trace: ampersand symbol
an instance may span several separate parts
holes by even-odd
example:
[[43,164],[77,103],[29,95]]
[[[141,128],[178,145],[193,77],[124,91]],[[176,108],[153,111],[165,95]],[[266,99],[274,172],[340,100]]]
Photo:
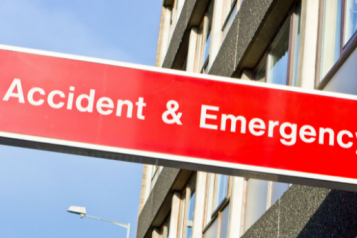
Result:
[[[179,125],[183,125],[182,124],[180,120],[182,113],[178,113],[177,116],[175,112],[179,109],[179,105],[176,101],[172,100],[171,100],[167,102],[166,106],[168,110],[163,113],[162,118],[163,121],[168,124],[172,124],[175,123]],[[172,117],[172,119],[168,119],[168,117],[169,113]]]

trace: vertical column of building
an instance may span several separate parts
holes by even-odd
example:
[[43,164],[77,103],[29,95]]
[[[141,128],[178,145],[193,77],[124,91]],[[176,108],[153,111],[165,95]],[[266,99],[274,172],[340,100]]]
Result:
[[143,171],[141,187],[140,193],[139,208],[139,214],[140,214],[143,207],[145,203],[147,196],[146,198],[146,194],[147,178],[147,173],[148,165],[144,165],[143,167]]
[[233,177],[232,179],[232,183],[231,202],[229,214],[228,236],[227,238],[235,238],[240,237],[243,233],[239,224],[243,223],[242,222],[242,219],[244,219],[243,215],[243,211],[245,207],[244,201],[245,195],[245,191],[244,187],[245,179],[240,177]]
[[259,180],[255,179],[248,179],[247,184],[246,205],[244,227],[244,231],[248,230],[265,212],[267,207],[268,185],[268,181]]
[[174,192],[172,199],[171,213],[170,216],[170,225],[169,236],[170,238],[172,237],[176,238],[177,236],[178,227],[179,221],[180,200],[180,192]]
[[223,6],[225,1],[219,0],[211,0],[214,1],[214,8],[213,15],[212,20],[213,18],[211,29],[211,40],[209,52],[210,58],[207,68],[207,72],[210,69],[219,51],[221,45],[222,39],[222,34],[223,14]]
[[190,72],[194,72],[194,68],[196,56],[197,41],[198,31],[197,27],[192,27],[190,33],[188,50],[187,59],[187,64],[186,71]]
[[193,231],[192,238],[202,238],[202,234],[204,215],[205,204],[206,184],[207,173],[203,172],[197,172],[196,189],[196,198],[195,203],[194,214],[193,227],[192,225]]
[[319,10],[319,0],[302,0],[301,15],[301,28],[299,47],[299,52],[298,69],[297,78],[298,86],[305,88],[314,89],[315,85],[315,80],[317,49],[318,26]]
[[158,51],[160,48],[160,52],[157,56],[157,60],[156,58],[157,63],[156,66],[161,67],[163,62],[166,55],[167,50],[169,46],[170,36],[170,29],[172,28],[171,19],[172,11],[172,7],[170,6],[163,6],[162,15],[161,17],[162,19],[160,26],[160,30],[159,39],[160,44],[158,44]]
[[152,165],[147,165],[146,172],[147,175],[146,176],[145,194],[145,201],[146,201],[151,191],[151,186],[152,170]]

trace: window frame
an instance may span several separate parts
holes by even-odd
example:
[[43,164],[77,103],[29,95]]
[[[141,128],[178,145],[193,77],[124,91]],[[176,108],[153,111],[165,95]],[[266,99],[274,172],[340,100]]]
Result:
[[155,185],[161,171],[160,170],[160,166],[156,165],[152,165],[151,164],[152,168],[151,167],[152,171],[150,183],[150,190],[152,190]]
[[157,173],[159,169],[159,166],[157,165],[151,165],[153,166],[152,169],[151,180],[153,180]]
[[[179,210],[178,225],[178,229],[177,238],[185,238],[187,233],[187,223],[189,208],[190,197],[192,193],[192,191],[196,192],[197,177],[197,173],[192,173],[182,189],[180,193],[180,205]],[[196,204],[196,200],[195,198],[195,202]]]
[[[245,1],[243,0],[225,0],[223,9],[222,20],[220,43],[221,44],[222,44],[228,34],[228,33],[236,18],[243,2]],[[226,7],[227,1],[229,1],[231,2],[229,10]],[[228,10],[228,12],[226,15],[226,11]]]
[[[269,53],[274,45],[279,35],[289,21],[289,25],[290,23],[289,30],[289,42],[288,51],[289,49],[288,57],[288,61],[287,66],[288,64],[286,79],[286,84],[284,85],[292,86],[294,74],[294,62],[295,52],[293,52],[296,46],[297,41],[295,33],[297,29],[296,29],[298,21],[298,12],[297,14],[298,7],[302,0],[296,0],[284,18],[284,19],[278,29],[275,33],[263,54],[258,63],[254,68],[253,73],[255,81],[255,75],[266,58],[265,73],[265,78],[264,82],[268,82],[269,66]],[[299,85],[298,79],[296,84]]]
[[340,53],[339,58],[329,70],[324,77],[320,81],[321,71],[321,59],[322,47],[323,33],[324,9],[326,0],[320,0],[319,3],[318,29],[317,46],[317,50],[315,72],[315,89],[322,89],[328,82],[333,76],[357,46],[357,32],[356,30],[345,44],[345,32],[346,10],[346,0],[342,0],[341,9],[340,44]]
[[[217,201],[216,200],[218,188],[217,184],[219,179],[218,176],[223,175],[221,174],[214,174],[213,200],[211,200],[212,204],[208,204],[207,205],[209,193],[209,183],[210,175],[208,172],[206,179],[207,183],[206,184],[206,189],[204,205],[204,216],[202,227],[202,234],[203,236],[216,220],[217,218],[218,220],[217,232],[216,237],[219,237],[221,232],[221,226],[222,214],[226,207],[230,204],[230,200],[232,183],[232,176],[228,176],[228,180],[227,193],[225,198],[216,206],[215,205]],[[206,221],[207,206],[208,207],[209,206],[211,205],[212,211],[209,222]]]
[[[202,18],[199,25],[198,30],[198,35],[196,43],[196,50],[195,57],[194,72],[204,73],[208,73],[207,71],[207,67],[209,63],[209,53],[211,45],[209,46],[207,59],[204,59],[205,47],[206,39],[204,39],[207,34],[207,31],[212,31],[212,25],[214,24],[211,24],[211,29],[208,29],[207,23],[208,25],[209,23],[209,9],[211,4],[213,4],[213,9],[212,11],[214,11],[214,0],[210,0],[207,5]],[[211,22],[213,22],[213,12],[212,13],[212,17]]]
[[231,3],[230,8],[227,14],[225,13],[226,9],[224,6],[224,8],[223,17],[222,15],[223,20],[222,29],[221,27],[222,32],[223,32],[227,24],[229,19],[235,8],[237,4],[240,4],[241,0],[229,0],[225,0],[224,5],[225,6],[226,6],[227,2],[228,1],[232,2]]

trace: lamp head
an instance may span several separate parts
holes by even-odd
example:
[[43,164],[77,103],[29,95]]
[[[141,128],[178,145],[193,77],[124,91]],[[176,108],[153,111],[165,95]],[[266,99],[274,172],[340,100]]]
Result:
[[81,215],[82,219],[86,214],[86,208],[84,207],[74,206],[70,206],[67,211],[71,213],[72,213],[76,214]]

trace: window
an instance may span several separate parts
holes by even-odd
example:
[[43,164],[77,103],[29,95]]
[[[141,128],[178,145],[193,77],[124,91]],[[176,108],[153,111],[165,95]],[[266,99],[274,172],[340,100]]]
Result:
[[202,69],[203,67],[206,69],[208,63],[209,57],[209,53],[211,38],[212,17],[213,15],[213,5],[214,1],[212,0],[209,5],[206,15],[206,21],[204,25],[203,37],[204,41],[203,54],[203,59],[201,63],[202,65]]
[[319,31],[319,37],[318,52],[319,56],[317,60],[317,64],[319,67],[316,74],[317,84],[322,80],[341,57],[345,48],[351,40],[356,36],[357,26],[357,0],[321,0],[321,9]]
[[192,236],[192,231],[194,216],[195,199],[196,195],[195,191],[196,183],[196,174],[194,174],[190,179],[189,181],[183,189],[181,193],[180,213],[179,228],[179,238],[191,238]]
[[207,8],[203,18],[199,26],[196,51],[196,62],[195,71],[197,72],[208,73],[207,66],[208,66],[209,58],[209,53],[211,40],[211,36],[212,20],[213,14],[214,0],[211,0]]
[[340,57],[341,49],[340,51],[341,45],[341,33],[340,35],[341,30],[342,0],[329,0],[324,2],[323,7],[323,17],[321,50],[321,54],[320,71],[319,80],[322,80],[324,77]]
[[[208,63],[209,50],[211,38],[211,31],[209,27],[207,30],[207,33],[205,37],[206,41],[205,39],[204,50],[203,64],[206,64]],[[205,65],[202,65],[202,66],[203,67]]]
[[346,44],[351,38],[357,30],[357,1],[355,0],[346,0],[345,3],[345,27],[344,44]]
[[285,183],[275,182],[273,184],[272,204],[276,203],[279,198],[289,189],[290,185]]
[[221,219],[221,226],[220,237],[222,238],[226,238],[228,235],[228,230],[229,214],[229,207],[230,209],[229,203],[224,209],[222,212]]
[[218,220],[217,218],[212,224],[207,230],[207,231],[204,232],[203,238],[217,238],[218,221]]
[[158,166],[157,165],[153,165],[152,168],[152,179],[155,177],[156,173],[158,170]]
[[170,24],[170,28],[169,41],[171,40],[172,36],[178,21],[183,7],[184,1],[185,0],[175,0],[173,3],[171,10]]
[[289,39],[290,23],[290,19],[288,19],[281,31],[278,35],[273,44],[268,54],[268,82],[270,83],[286,85],[287,83],[288,58],[289,50]]
[[301,4],[300,0],[299,3],[293,6],[292,10],[289,13],[284,23],[273,40],[266,53],[262,58],[260,62],[256,67],[254,79],[257,81],[266,82],[277,84],[297,86],[297,68],[299,47],[300,35],[300,26]]
[[227,196],[228,188],[228,186],[229,176],[225,175],[217,175],[216,184],[217,182],[216,193],[216,204],[215,208],[217,208],[223,201]]
[[224,15],[223,13],[224,18],[222,28],[223,38],[222,36],[222,41],[224,40],[233,22],[237,15],[238,11],[238,6],[244,1],[242,0],[225,0],[224,9]]
[[227,20],[231,13],[231,10],[234,9],[235,6],[237,2],[237,0],[225,0],[224,7],[224,13],[223,15],[225,20]]
[[218,221],[218,219],[216,219],[207,230],[207,231],[204,232],[203,238],[217,238]]
[[153,188],[157,180],[162,169],[162,166],[160,169],[160,167],[156,165],[152,165],[151,168],[152,166],[151,179],[151,189]]
[[230,184],[231,180],[229,176],[225,175],[215,174],[208,174],[207,177],[208,182],[207,183],[205,203],[205,217],[203,233],[203,238],[208,238],[212,237],[223,238],[227,237],[228,228],[229,206]]
[[194,189],[191,193],[188,205],[188,214],[186,224],[186,238],[191,238],[192,236],[192,230],[194,214],[195,197],[195,193]]
[[264,82],[266,81],[266,64],[267,56],[265,55],[264,54],[263,58],[259,64],[257,70],[255,74],[255,81]]

